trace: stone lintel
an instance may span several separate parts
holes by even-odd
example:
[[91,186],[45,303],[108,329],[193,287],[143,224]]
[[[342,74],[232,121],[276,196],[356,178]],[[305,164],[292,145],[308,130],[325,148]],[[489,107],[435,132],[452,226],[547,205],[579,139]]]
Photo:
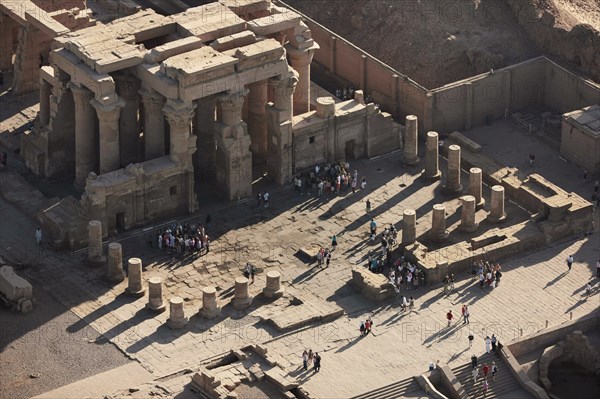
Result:
[[267,36],[271,34],[280,32],[294,28],[299,25],[302,19],[300,15],[288,9],[285,13],[278,14],[274,14],[261,18],[256,19],[248,22],[248,28],[256,34],[260,36]]
[[273,39],[267,39],[239,48],[226,51],[223,54],[236,58],[240,61],[236,66],[236,71],[241,71],[257,67],[261,65],[277,61],[279,59],[285,56],[285,51],[279,42]]
[[52,62],[65,72],[69,74],[72,81],[82,84],[87,87],[95,93],[97,100],[115,93],[115,83],[111,75],[98,73],[83,63],[74,55],[67,50],[63,48],[51,52]]
[[25,11],[25,18],[28,23],[43,32],[51,38],[54,38],[69,32],[71,31],[66,27],[51,17],[46,12],[41,9],[34,11]]
[[170,42],[152,49],[144,56],[144,63],[150,64],[159,63],[171,57],[194,50],[195,50],[204,46],[201,40],[193,36],[192,36]]

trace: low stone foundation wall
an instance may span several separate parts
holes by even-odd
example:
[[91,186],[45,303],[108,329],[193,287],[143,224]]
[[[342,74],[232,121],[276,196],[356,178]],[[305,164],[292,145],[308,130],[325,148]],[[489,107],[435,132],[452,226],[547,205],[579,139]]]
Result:
[[352,271],[352,278],[351,283],[359,289],[363,295],[373,301],[378,302],[395,296],[395,291],[393,285],[382,275],[373,273],[364,268],[354,268]]

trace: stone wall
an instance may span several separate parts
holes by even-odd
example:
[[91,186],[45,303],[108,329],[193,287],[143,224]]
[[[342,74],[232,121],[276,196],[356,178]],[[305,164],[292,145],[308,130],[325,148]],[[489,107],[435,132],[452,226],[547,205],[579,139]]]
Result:
[[333,101],[325,98],[317,101],[331,101],[329,112],[321,109],[322,105],[318,103],[317,110],[295,117],[292,125],[294,140],[294,166],[296,171],[301,171],[317,164],[345,159],[349,160],[380,155],[401,148],[401,126],[394,122],[390,114],[381,111],[372,104],[365,104],[360,100],[351,100],[333,105]]

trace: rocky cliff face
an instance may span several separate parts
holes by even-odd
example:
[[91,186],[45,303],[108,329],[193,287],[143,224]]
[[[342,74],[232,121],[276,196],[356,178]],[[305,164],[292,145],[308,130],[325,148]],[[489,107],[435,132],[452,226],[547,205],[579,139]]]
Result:
[[565,60],[600,83],[600,44],[595,20],[600,21],[600,2],[587,0],[342,0],[282,0],[426,87],[435,88],[454,81],[502,67],[544,54]]
[[[600,32],[597,27],[600,23],[600,5],[595,9],[590,9],[586,18],[586,7],[594,1],[585,2],[581,0],[581,7],[577,12],[569,11],[564,2],[548,0],[504,0],[511,9],[517,21],[527,33],[532,41],[540,48],[543,53],[557,58],[574,66],[597,82],[600,82]],[[577,7],[577,1],[573,0],[572,6]]]

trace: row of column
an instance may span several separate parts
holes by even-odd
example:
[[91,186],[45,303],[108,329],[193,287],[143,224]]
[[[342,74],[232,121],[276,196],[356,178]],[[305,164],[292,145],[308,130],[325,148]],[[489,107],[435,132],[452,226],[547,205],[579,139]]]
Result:
[[[479,225],[476,219],[476,211],[479,207],[478,204],[482,204],[482,200],[478,201],[477,197],[473,195],[466,195],[461,197],[461,221],[459,227],[460,231],[471,232],[476,231]],[[435,242],[440,242],[444,240],[448,237],[448,232],[446,229],[446,209],[444,204],[433,204],[431,227],[429,234],[429,239]],[[505,206],[505,191],[503,186],[496,185],[491,188],[491,195],[490,210],[486,220],[492,223],[500,223],[506,219]],[[402,243],[406,245],[412,245],[416,240],[416,210],[408,209],[403,212]],[[471,170],[475,176],[482,174],[480,168],[472,168]],[[479,178],[479,186],[478,190],[472,190],[481,192],[481,181]]]
[[[142,260],[138,258],[129,258],[128,263],[127,284],[126,293],[131,296],[140,297],[145,296],[146,290],[143,280]],[[110,281],[115,283],[122,282],[125,278],[125,273],[123,269],[122,246],[118,243],[109,243],[108,248],[108,261],[106,265],[106,278]],[[99,221],[89,221],[88,226],[89,241],[88,246],[88,260],[94,264],[98,264],[103,259],[101,225]],[[146,306],[150,311],[161,312],[167,309],[163,298],[162,279],[158,277],[151,277],[148,281],[148,290],[149,296]],[[200,316],[204,318],[217,318],[222,310],[217,301],[216,288],[209,286],[202,289],[202,306],[199,311]],[[249,279],[244,277],[235,278],[234,295],[231,304],[236,309],[241,310],[250,306],[253,299],[249,292]],[[181,328],[187,324],[188,319],[185,315],[183,298],[174,297],[169,300],[170,316],[167,322],[171,328]],[[278,298],[284,295],[284,288],[281,284],[281,274],[276,271],[269,271],[266,275],[266,285],[263,291],[264,298]]]

